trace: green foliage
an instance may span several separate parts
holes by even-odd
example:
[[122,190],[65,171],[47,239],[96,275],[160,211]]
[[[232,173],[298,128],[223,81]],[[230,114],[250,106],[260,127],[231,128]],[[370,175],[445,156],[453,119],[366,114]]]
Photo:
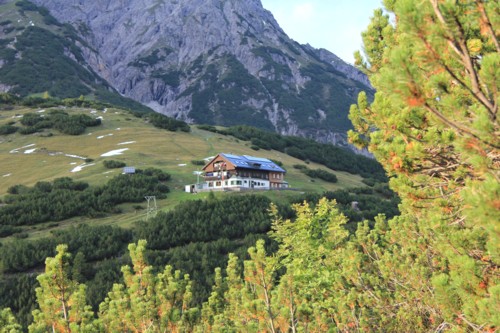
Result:
[[0,70],[0,76],[3,83],[13,86],[12,93],[24,96],[33,93],[48,91],[51,96],[63,98],[80,96],[89,94],[91,90],[87,87],[94,85],[96,80],[101,81],[92,73],[88,71],[65,55],[65,49],[69,48],[76,53],[74,57],[78,57],[79,50],[72,47],[72,42],[57,36],[47,30],[37,27],[29,27],[18,37],[15,46],[21,57],[4,59],[8,61]]
[[160,79],[167,85],[176,88],[179,86],[180,82],[180,78],[181,72],[177,71],[157,71],[153,72],[152,77]]
[[190,128],[188,124],[182,121],[177,120],[166,116],[159,113],[151,113],[146,116],[149,120],[155,127],[168,130],[169,131],[175,131],[179,130],[183,132],[190,132]]
[[266,233],[270,227],[270,220],[266,211],[270,203],[268,198],[261,196],[250,195],[229,197],[223,200],[212,200],[188,202],[179,204],[175,210],[165,213],[159,213],[158,216],[145,223],[136,224],[136,239],[146,239],[152,250],[165,249],[177,246],[185,245],[191,242],[212,241],[222,238],[234,239],[241,238],[252,233]]
[[29,327],[29,332],[45,332],[49,330],[61,332],[69,332],[73,331],[86,332],[95,332],[98,326],[94,324],[93,312],[87,304],[85,299],[86,287],[71,279],[70,274],[70,260],[71,256],[67,251],[67,245],[58,245],[56,249],[57,253],[55,257],[46,259],[46,267],[45,272],[37,277],[40,287],[36,288],[37,301],[40,308],[33,311],[34,321]]
[[2,272],[10,273],[23,272],[38,267],[48,256],[53,255],[54,246],[59,243],[66,243],[70,244],[70,250],[76,252],[81,252],[87,260],[102,260],[118,254],[124,249],[124,245],[131,240],[131,232],[122,229],[114,228],[109,226],[95,227],[90,227],[86,225],[80,225],[76,227],[72,227],[65,231],[58,231],[53,233],[53,237],[34,241],[26,240],[22,240],[6,244],[0,248],[2,256],[0,260]]
[[191,164],[199,166],[204,166],[207,162],[203,160],[191,160]]
[[9,125],[4,125],[0,126],[0,135],[7,135],[15,133],[19,128],[15,126]]
[[203,70],[202,76],[199,81],[203,83],[203,89],[200,83],[185,91],[182,95],[187,95],[192,94],[192,98],[193,106],[190,115],[194,119],[196,123],[209,124],[214,124],[226,126],[231,126],[243,123],[271,130],[273,127],[270,121],[261,115],[262,112],[242,103],[251,97],[260,96],[265,96],[265,91],[259,81],[252,75],[248,71],[233,55],[225,54],[217,64],[211,64],[204,69],[201,65],[201,60],[192,64],[199,70]]
[[[374,102],[369,104],[365,95],[360,94],[357,105],[351,107],[351,119],[357,131],[349,134],[353,143],[368,147],[391,176],[391,188],[400,195],[402,216],[389,222],[388,234],[392,259],[384,256],[374,261],[387,276],[379,285],[396,281],[393,303],[398,304],[401,299],[413,299],[411,303],[394,310],[395,319],[386,328],[395,331],[404,326],[423,332],[441,328],[451,331],[493,331],[498,328],[498,316],[488,309],[500,307],[497,291],[500,281],[497,273],[500,262],[498,223],[500,219],[498,168],[499,144],[497,115],[499,54],[498,29],[498,2],[473,1],[463,2],[416,1],[384,1],[395,20],[381,10],[375,11],[372,21],[363,35],[365,56],[357,55],[357,63],[368,75],[377,92]],[[387,272],[384,267],[394,267],[395,271]],[[375,307],[383,312],[380,304]]]
[[30,134],[38,132],[48,128],[54,128],[64,134],[73,135],[82,135],[85,131],[86,127],[92,127],[101,125],[101,120],[84,114],[70,115],[64,111],[56,110],[51,110],[47,115],[43,115],[36,113],[26,113],[21,120],[22,125],[26,126],[25,128],[21,128],[20,132],[23,134]]
[[135,61],[129,64],[135,67],[141,68],[146,67],[150,67],[155,65],[161,61],[165,60],[165,56],[163,55],[159,55],[160,51],[159,49],[156,49],[149,55],[142,57],[139,58]]
[[305,161],[310,161],[322,164],[333,170],[344,171],[355,174],[359,174],[364,177],[370,177],[383,182],[387,181],[384,170],[377,161],[354,153],[350,151],[332,145],[319,143],[309,139],[287,136],[282,136],[276,133],[264,131],[248,126],[235,126],[222,131],[209,127],[204,127],[203,129],[226,135],[231,135],[242,140],[251,141],[253,145],[263,143],[263,149],[272,149],[286,153],[291,156],[301,159]]
[[0,311],[0,333],[20,333],[22,332],[22,328],[17,322],[10,309],[7,308]]
[[[85,41],[79,38],[73,27],[67,24],[62,25],[52,17],[45,8],[36,6],[28,1],[17,2],[23,8],[32,8],[41,14],[46,24],[61,26],[63,37],[59,36],[45,29],[38,27],[29,27],[21,34],[16,37],[15,49],[4,47],[0,47],[0,58],[5,62],[0,71],[0,81],[13,87],[10,93],[24,97],[37,93],[47,92],[53,97],[47,100],[37,97],[33,98],[29,97],[24,101],[25,105],[32,106],[49,107],[63,105],[72,106],[79,103],[74,101],[62,101],[59,99],[76,98],[93,93],[97,100],[112,104],[127,110],[144,113],[153,112],[151,109],[137,102],[122,96],[111,88],[96,74],[79,64],[84,60],[80,49],[76,46],[75,41],[85,45]],[[78,106],[96,107],[97,101],[83,100]],[[0,39],[0,46],[4,46],[13,41],[8,39]],[[68,51],[77,61],[67,56]]]
[[294,163],[293,168],[299,170],[304,170],[308,169],[306,165],[300,164],[295,164]]
[[40,8],[33,3],[29,1],[25,0],[21,0],[16,2],[16,6],[20,8],[25,11],[38,11],[38,8]]
[[169,190],[165,182],[169,180],[170,176],[160,170],[147,169],[143,172],[139,171],[132,175],[119,175],[110,180],[107,184],[99,187],[89,187],[87,183],[81,182],[75,182],[70,178],[58,178],[51,183],[45,182],[39,182],[31,189],[24,188],[21,193],[17,187],[10,188],[9,193],[18,193],[8,197],[9,204],[0,208],[0,225],[30,225],[48,221],[60,221],[75,216],[95,216],[108,212],[112,212],[116,205],[126,202],[142,202],[145,195],[155,195],[159,198],[165,198]]
[[312,178],[318,178],[327,181],[327,182],[336,183],[338,180],[335,174],[329,172],[321,169],[317,169],[313,170],[307,168],[302,170],[305,174]]
[[104,166],[109,169],[118,168],[122,168],[126,166],[126,163],[122,162],[123,161],[110,160],[106,160],[104,161],[103,162]]

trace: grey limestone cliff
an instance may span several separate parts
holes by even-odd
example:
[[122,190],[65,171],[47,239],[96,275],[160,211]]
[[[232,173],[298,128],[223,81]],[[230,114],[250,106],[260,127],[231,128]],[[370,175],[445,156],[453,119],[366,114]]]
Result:
[[105,79],[120,93],[144,104],[158,112],[190,122],[224,125],[246,124],[287,134],[310,137],[323,142],[344,143],[346,131],[350,126],[347,116],[349,105],[354,102],[359,91],[370,90],[367,78],[326,50],[318,50],[294,42],[282,30],[269,11],[265,10],[259,0],[32,0],[36,4],[47,7],[58,20],[74,26],[85,42],[79,45],[87,62],[95,72]]

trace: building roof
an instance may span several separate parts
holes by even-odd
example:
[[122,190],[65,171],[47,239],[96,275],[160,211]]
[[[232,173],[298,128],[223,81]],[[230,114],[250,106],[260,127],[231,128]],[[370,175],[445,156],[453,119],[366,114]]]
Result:
[[240,156],[231,154],[221,153],[220,155],[232,163],[236,167],[259,170],[264,170],[274,172],[280,172],[285,173],[286,171],[275,163],[270,160],[265,158],[255,157],[247,155]]

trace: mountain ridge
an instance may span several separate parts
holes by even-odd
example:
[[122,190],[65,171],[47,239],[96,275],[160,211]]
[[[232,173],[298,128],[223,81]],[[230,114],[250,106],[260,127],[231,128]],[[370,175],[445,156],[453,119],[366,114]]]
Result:
[[326,50],[317,50],[307,45],[301,45],[290,39],[280,27],[270,12],[263,8],[260,0],[244,1],[196,0],[184,1],[168,0],[114,1],[34,0],[37,5],[46,7],[56,19],[73,27],[81,39],[76,41],[88,66],[122,95],[133,99],[160,113],[189,122],[228,126],[246,124],[288,135],[294,135],[346,146],[345,132],[352,127],[347,117],[350,105],[356,101],[357,95],[361,90],[372,91],[361,73]]

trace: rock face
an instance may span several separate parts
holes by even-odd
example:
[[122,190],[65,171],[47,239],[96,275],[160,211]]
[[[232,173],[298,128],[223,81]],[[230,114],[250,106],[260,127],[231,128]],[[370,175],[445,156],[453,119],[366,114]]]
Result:
[[287,134],[310,137],[320,141],[341,144],[345,143],[345,131],[351,127],[347,115],[350,104],[354,103],[360,90],[372,91],[362,74],[326,50],[318,50],[294,42],[281,29],[270,12],[263,8],[259,0],[33,0],[36,4],[47,8],[59,21],[73,25],[85,42],[79,45],[86,60],[92,69],[122,94],[146,105],[158,112],[193,123],[225,125],[246,124]]

